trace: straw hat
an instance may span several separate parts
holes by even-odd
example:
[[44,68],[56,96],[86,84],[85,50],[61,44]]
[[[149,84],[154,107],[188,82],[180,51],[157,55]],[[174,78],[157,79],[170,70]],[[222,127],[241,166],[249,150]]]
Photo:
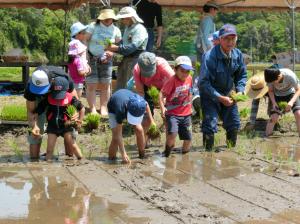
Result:
[[259,74],[253,76],[247,81],[245,89],[245,94],[249,96],[250,98],[254,99],[258,99],[263,97],[268,91],[268,87],[264,79],[264,77],[263,73],[259,73]]
[[113,9],[104,9],[100,11],[100,14],[97,19],[100,20],[110,19],[117,20],[116,17],[116,16]]

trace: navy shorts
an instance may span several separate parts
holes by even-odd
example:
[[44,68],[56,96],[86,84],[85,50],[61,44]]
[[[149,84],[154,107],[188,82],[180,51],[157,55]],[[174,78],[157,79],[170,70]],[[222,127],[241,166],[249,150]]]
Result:
[[171,134],[178,133],[180,141],[181,140],[190,140],[192,139],[191,128],[192,128],[191,115],[185,116],[167,115],[166,114],[167,128],[168,134]]
[[[275,100],[277,103],[282,101],[287,102],[289,102],[292,98],[294,95],[294,93],[290,94],[286,96],[279,96],[273,95],[275,96]],[[293,105],[292,108],[292,112],[294,113],[298,110],[300,110],[300,101],[299,96]],[[272,114],[276,113],[276,111],[272,111],[272,109],[270,114],[272,115]]]

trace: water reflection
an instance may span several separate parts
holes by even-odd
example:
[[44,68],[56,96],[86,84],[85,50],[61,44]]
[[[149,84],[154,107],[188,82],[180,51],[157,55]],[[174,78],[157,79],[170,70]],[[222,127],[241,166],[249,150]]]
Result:
[[24,171],[9,171],[0,169],[0,223],[11,223],[50,224],[56,223],[73,224],[103,223],[107,224],[114,223],[149,223],[148,218],[141,218],[129,217],[125,211],[128,205],[112,203],[104,198],[95,197],[86,190],[80,187],[76,183],[69,181],[64,181],[64,176],[53,176],[49,175],[45,176],[35,170],[34,176],[24,175]]
[[283,160],[288,160],[298,162],[300,161],[300,141],[298,137],[285,137],[287,138],[283,138],[277,139],[271,138],[261,143],[260,150],[263,153],[267,156],[267,154],[271,154],[267,157],[272,157],[272,159]]
[[229,155],[223,156],[219,154],[214,154],[210,153],[206,154],[195,152],[184,155],[173,155],[168,158],[157,156],[152,158],[152,164],[160,171],[156,171],[155,174],[162,176],[163,181],[167,183],[174,184],[181,184],[190,182],[195,180],[195,178],[205,181],[228,178],[246,174],[251,172],[242,168],[238,162],[232,155],[228,156]]

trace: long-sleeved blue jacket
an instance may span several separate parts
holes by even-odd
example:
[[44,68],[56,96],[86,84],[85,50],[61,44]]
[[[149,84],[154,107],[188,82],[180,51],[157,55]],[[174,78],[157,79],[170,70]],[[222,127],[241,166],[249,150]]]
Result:
[[202,97],[208,97],[217,102],[219,96],[227,96],[233,88],[236,92],[243,92],[244,90],[247,78],[246,68],[241,51],[235,48],[231,51],[231,56],[232,57],[228,58],[222,53],[220,45],[217,45],[205,54],[205,57],[203,63],[203,68],[199,83],[199,89]]

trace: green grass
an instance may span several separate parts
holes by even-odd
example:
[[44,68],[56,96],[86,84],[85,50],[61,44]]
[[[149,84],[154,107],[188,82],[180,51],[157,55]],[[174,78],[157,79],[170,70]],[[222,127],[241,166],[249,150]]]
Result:
[[[22,68],[20,67],[0,67],[0,81],[6,81],[17,82],[21,82],[22,80]],[[36,69],[34,68],[30,68],[30,75]]]
[[27,110],[25,106],[10,105],[6,105],[2,108],[0,116],[2,120],[15,121],[27,121]]

